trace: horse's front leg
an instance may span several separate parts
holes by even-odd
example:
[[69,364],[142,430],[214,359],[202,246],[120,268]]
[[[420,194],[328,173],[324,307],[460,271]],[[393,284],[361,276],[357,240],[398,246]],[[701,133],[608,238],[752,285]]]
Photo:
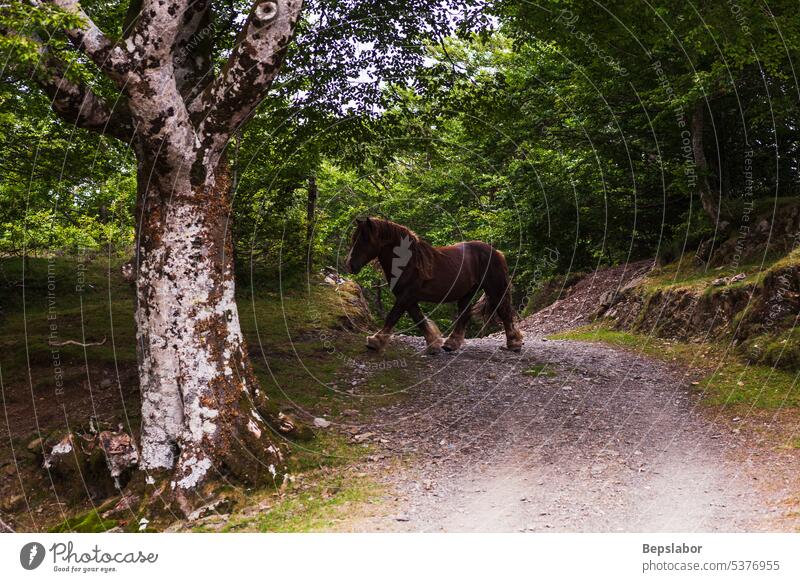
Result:
[[379,352],[383,352],[391,337],[393,329],[402,316],[406,309],[405,305],[398,299],[387,315],[382,329],[375,334],[367,337],[366,344],[368,348],[375,350]]
[[408,308],[408,312],[414,321],[416,325],[425,338],[427,346],[427,353],[434,354],[441,352],[444,342],[440,331],[435,323],[424,315],[417,303]]

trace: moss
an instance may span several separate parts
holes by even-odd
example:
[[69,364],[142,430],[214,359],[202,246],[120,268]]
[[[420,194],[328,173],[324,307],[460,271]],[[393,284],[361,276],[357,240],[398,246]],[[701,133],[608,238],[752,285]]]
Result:
[[680,364],[695,369],[704,377],[694,385],[704,403],[711,405],[745,404],[766,409],[774,409],[800,405],[800,389],[796,375],[773,367],[751,363],[733,351],[715,344],[692,344],[665,340],[654,337],[609,329],[600,324],[554,335],[552,339],[566,339],[583,341],[600,342],[622,347],[659,359]]
[[[694,263],[683,257],[682,259],[651,272],[641,286],[642,291],[649,295],[659,292],[689,291],[699,293],[704,292],[715,293],[735,288],[749,287],[761,283],[764,275],[763,267],[759,264],[742,265],[737,268],[735,273],[720,269],[710,269]],[[743,272],[747,276],[743,280],[719,286],[711,285],[712,281],[724,277],[735,275]]]
[[113,520],[104,520],[101,516],[98,510],[93,510],[67,519],[49,530],[52,533],[98,533],[105,532],[117,526],[117,521]]
[[[715,268],[696,262],[692,254],[687,254],[668,264],[653,270],[639,288],[646,294],[652,294],[659,291],[670,291],[685,290],[695,292],[717,293],[732,289],[743,288],[757,288],[763,285],[765,278],[771,273],[800,265],[800,249],[796,249],[788,254],[771,253],[766,256],[758,256],[748,262],[740,264],[733,270],[724,266]],[[721,286],[712,286],[710,282],[722,277],[728,277],[742,273],[747,276],[741,280]]]
[[800,370],[800,328],[787,326],[789,329],[777,334],[763,334],[747,340],[742,346],[742,351],[752,360],[763,365],[789,370]]
[[[264,489],[243,495],[240,491],[235,508],[221,530],[233,532],[252,531],[269,532],[301,532],[328,529],[341,518],[351,517],[353,512],[372,500],[380,493],[380,488],[376,482],[363,474],[353,472],[352,467],[372,453],[372,446],[367,444],[354,445],[343,435],[328,431],[321,431],[313,442],[291,443],[292,453],[289,458],[289,477],[284,485],[276,489]],[[220,530],[213,523],[195,526],[192,531],[201,532]]]
[[[334,526],[337,522],[352,517],[353,511],[378,497],[380,489],[374,482],[362,476],[340,473],[330,474],[318,473],[307,475],[305,480],[310,483],[301,490],[289,491],[261,499],[257,506],[261,509],[256,513],[233,514],[221,531],[227,532],[303,532],[327,530]],[[201,526],[194,531],[207,531],[207,527]]]
[[[397,401],[415,378],[410,372],[414,352],[393,341],[383,356],[367,351],[364,345],[365,330],[352,333],[347,320],[365,317],[351,290],[325,285],[300,286],[278,293],[239,282],[237,295],[242,327],[261,386],[277,410],[301,412],[334,420],[345,410],[356,409],[361,413]],[[92,397],[86,387],[87,373],[94,384],[106,378],[115,378],[118,364],[125,409],[115,387],[93,393],[104,397],[103,420],[131,419],[133,432],[138,428],[133,287],[121,278],[120,261],[97,258],[87,263],[83,294],[75,293],[76,259],[55,258],[51,267],[57,286],[56,305],[60,339],[108,340],[103,346],[64,346],[60,349],[71,416],[85,418],[91,416]],[[48,259],[30,259],[25,266],[24,311],[21,291],[23,278],[22,261],[15,259],[0,260],[0,300],[1,304],[0,349],[4,349],[3,373],[7,397],[19,389],[28,397],[28,376],[38,391],[53,388],[52,355],[48,342],[47,295]],[[371,447],[334,433],[333,428],[317,431],[312,441],[290,443],[289,473],[311,483],[316,479],[331,480],[371,453]],[[57,524],[58,531],[101,531],[117,524],[85,513]],[[40,413],[41,431],[46,434],[63,424],[63,414],[49,398],[38,406],[51,405],[50,415]],[[169,512],[157,514],[144,500],[137,511],[151,519],[150,529],[164,529],[174,517]],[[353,506],[360,494],[343,488],[325,499],[325,507]],[[274,486],[256,492],[241,490],[244,508],[250,495],[277,495]],[[84,491],[71,507],[73,512],[91,511]],[[301,512],[286,505],[283,520],[302,519]],[[31,453],[29,479],[39,475],[40,465]],[[138,521],[131,519],[121,525],[128,531],[139,531]],[[51,500],[44,488],[34,506]],[[26,337],[29,351],[19,349],[21,337]],[[356,369],[361,380],[357,386],[350,384]],[[290,486],[280,493],[289,504]],[[360,318],[358,326],[369,326],[369,322]],[[24,451],[30,438],[19,445]],[[327,511],[319,506],[318,516]]]
[[536,364],[531,366],[523,371],[523,374],[530,376],[537,377],[541,376],[548,377],[552,377],[556,376],[556,372],[550,365],[546,364]]

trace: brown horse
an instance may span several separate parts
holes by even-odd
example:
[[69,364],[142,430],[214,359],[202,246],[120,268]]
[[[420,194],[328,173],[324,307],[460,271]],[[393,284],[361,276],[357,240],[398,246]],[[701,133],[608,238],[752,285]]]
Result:
[[[453,351],[461,347],[471,313],[470,302],[478,291],[483,290],[485,294],[484,312],[499,318],[504,325],[508,350],[519,351],[523,343],[523,334],[514,323],[514,311],[511,304],[511,285],[506,261],[503,254],[486,243],[479,241],[470,241],[442,247],[433,247],[408,228],[390,221],[374,218],[358,219],[352,238],[352,247],[346,261],[346,269],[355,275],[372,260],[377,259],[396,298],[396,302],[386,317],[384,326],[379,332],[367,338],[367,347],[382,351],[388,342],[394,327],[404,312],[408,313],[426,339],[428,353],[437,353],[443,349]],[[458,302],[458,314],[453,330],[445,342],[435,323],[425,317],[418,304],[420,302]]]

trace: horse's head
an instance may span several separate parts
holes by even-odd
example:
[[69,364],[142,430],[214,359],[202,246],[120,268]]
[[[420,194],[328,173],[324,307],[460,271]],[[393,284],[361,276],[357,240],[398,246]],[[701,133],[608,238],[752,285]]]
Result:
[[378,231],[377,225],[370,217],[362,219],[360,218],[356,220],[356,227],[352,236],[352,246],[345,263],[346,270],[353,274],[357,274],[363,267],[377,257],[380,250],[380,246],[377,235]]

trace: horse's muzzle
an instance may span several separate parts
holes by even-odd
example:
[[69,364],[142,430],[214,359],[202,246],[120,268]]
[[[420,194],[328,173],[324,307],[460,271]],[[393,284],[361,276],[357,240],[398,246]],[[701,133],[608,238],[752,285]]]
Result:
[[346,271],[352,275],[358,275],[358,273],[365,265],[359,265],[356,261],[354,264],[352,257],[347,257],[347,259],[344,263],[344,267]]

